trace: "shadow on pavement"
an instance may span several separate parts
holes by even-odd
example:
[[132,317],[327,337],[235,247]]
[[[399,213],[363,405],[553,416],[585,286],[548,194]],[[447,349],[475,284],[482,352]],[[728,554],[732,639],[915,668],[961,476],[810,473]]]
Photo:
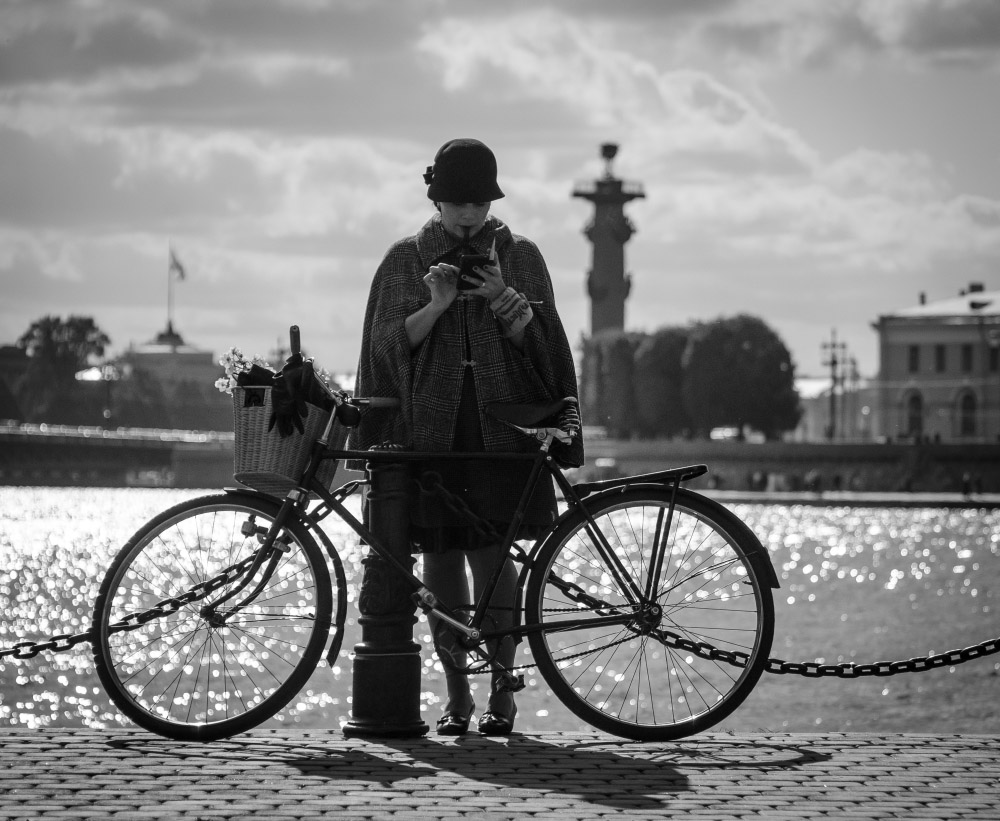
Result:
[[530,736],[515,734],[503,739],[493,739],[470,733],[448,744],[432,740],[382,740],[382,744],[437,770],[450,772],[482,784],[493,784],[502,791],[518,790],[572,797],[614,808],[659,809],[669,805],[669,799],[689,789],[688,777],[674,767],[644,756],[630,756],[606,747],[588,749],[543,741]]
[[686,770],[701,772],[717,768],[763,771],[790,769],[830,759],[830,755],[811,751],[805,744],[718,737],[683,742],[647,744],[609,740],[574,742],[571,737],[558,743],[516,733],[506,738],[487,738],[473,733],[448,741],[436,738],[346,740],[336,732],[329,739],[310,734],[299,739],[248,736],[205,744],[177,742],[145,737],[108,740],[109,746],[138,755],[185,760],[189,764],[227,761],[242,765],[285,764],[308,776],[402,789],[409,787],[462,788],[462,780],[476,781],[475,793],[485,793],[491,784],[499,794],[515,798],[546,794],[571,797],[615,809],[658,810],[669,806],[672,799],[691,788]]

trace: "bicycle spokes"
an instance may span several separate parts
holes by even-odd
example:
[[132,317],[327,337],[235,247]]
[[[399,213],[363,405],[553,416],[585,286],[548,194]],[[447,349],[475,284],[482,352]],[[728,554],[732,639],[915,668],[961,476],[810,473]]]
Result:
[[[540,549],[529,584],[526,611],[533,654],[548,683],[570,709],[595,726],[625,737],[644,739],[677,738],[711,725],[743,700],[762,669],[773,628],[773,614],[767,589],[758,582],[748,555],[758,546],[740,543],[745,531],[727,527],[725,512],[707,500],[684,491],[638,487],[593,504],[587,516],[569,517]],[[635,590],[645,591],[636,601]]]
[[298,525],[282,531],[282,542],[266,539],[260,534],[275,531],[271,504],[255,511],[256,501],[237,503],[224,496],[184,503],[148,524],[122,550],[101,587],[94,620],[100,626],[94,655],[102,681],[118,707],[142,726],[175,738],[225,737],[266,719],[283,706],[314,667],[322,652],[331,618],[330,580],[322,552]]

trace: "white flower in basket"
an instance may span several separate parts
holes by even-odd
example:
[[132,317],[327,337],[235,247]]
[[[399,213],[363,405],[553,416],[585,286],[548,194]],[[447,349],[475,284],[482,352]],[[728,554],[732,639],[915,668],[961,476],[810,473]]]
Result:
[[215,382],[215,386],[219,391],[232,395],[233,389],[237,387],[237,379],[240,374],[249,372],[251,367],[255,364],[273,371],[270,365],[264,358],[257,355],[247,358],[238,347],[232,347],[219,358],[219,363],[223,368],[226,374]]

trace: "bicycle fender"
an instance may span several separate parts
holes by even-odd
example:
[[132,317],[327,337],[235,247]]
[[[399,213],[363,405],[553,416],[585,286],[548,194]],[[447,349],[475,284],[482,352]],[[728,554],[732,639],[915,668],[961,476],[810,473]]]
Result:
[[720,518],[724,518],[733,529],[740,530],[755,545],[754,552],[748,557],[763,580],[773,589],[780,589],[780,582],[767,551],[756,535],[747,524],[727,508],[715,500],[689,490],[682,491],[691,496],[696,495],[702,500],[708,503],[719,512]]
[[[344,636],[342,631],[336,631],[332,629],[335,624],[343,624],[346,617],[347,601],[346,597],[338,597],[337,608],[338,612],[332,615],[330,632],[332,640],[324,657],[332,667],[340,652]],[[318,539],[325,550],[334,569],[334,573],[342,573],[343,564],[335,546],[322,528],[309,526],[302,522],[297,513],[292,513],[309,534]],[[258,502],[268,502],[272,507],[275,516],[282,505],[282,500],[268,494],[250,488],[236,487],[226,487],[222,490],[228,495],[249,497]]]
[[[347,608],[347,596],[338,596],[337,613],[332,615],[330,631],[332,639],[326,653],[325,658],[328,664],[332,667],[340,653],[344,637],[344,630],[334,630],[335,625],[341,625],[345,623]],[[334,566],[334,573],[343,574],[343,563],[335,546],[321,527],[309,528],[310,533],[318,536],[320,541],[326,550],[331,562]]]

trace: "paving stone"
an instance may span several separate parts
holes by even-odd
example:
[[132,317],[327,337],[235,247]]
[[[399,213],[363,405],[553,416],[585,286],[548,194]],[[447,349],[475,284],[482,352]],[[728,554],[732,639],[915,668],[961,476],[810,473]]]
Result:
[[[195,817],[209,821],[261,818],[285,821],[335,817],[340,821],[380,818],[420,821],[474,818],[478,821],[536,817],[544,821],[677,818],[714,819],[805,819],[1000,818],[1000,737],[848,734],[707,734],[667,747],[626,743],[600,733],[546,734],[493,741],[471,736],[459,743],[433,737],[378,742],[343,738],[337,730],[267,730],[212,744],[173,743],[138,731],[42,730],[0,729],[0,821],[28,818],[133,819]],[[771,769],[756,751],[780,759]]]

